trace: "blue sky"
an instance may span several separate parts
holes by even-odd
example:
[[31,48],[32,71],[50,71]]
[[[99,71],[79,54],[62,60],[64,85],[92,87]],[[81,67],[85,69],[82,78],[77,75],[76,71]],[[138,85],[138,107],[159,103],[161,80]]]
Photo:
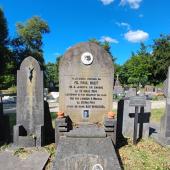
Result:
[[10,36],[13,37],[16,35],[15,26],[16,22],[23,22],[35,15],[42,17],[49,25],[51,32],[45,35],[43,40],[44,44],[43,46],[45,61],[48,62],[54,62],[57,55],[65,53],[68,48],[78,43],[87,41],[91,38],[95,38],[99,40],[105,40],[110,41],[112,54],[117,58],[117,63],[122,64],[130,57],[132,51],[136,52],[139,48],[141,40],[148,45],[153,43],[153,39],[158,38],[161,33],[166,34],[170,34],[170,14],[169,10],[170,6],[170,0],[47,0],[0,0],[0,5],[3,9],[8,22]]

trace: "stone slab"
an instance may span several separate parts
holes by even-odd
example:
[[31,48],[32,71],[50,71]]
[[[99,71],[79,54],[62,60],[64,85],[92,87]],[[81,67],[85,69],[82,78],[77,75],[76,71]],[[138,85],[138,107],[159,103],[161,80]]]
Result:
[[77,128],[76,128],[65,134],[67,137],[78,138],[105,138],[106,136],[106,132],[105,134],[104,128],[101,128],[89,126],[81,126]]
[[21,159],[18,157],[13,155],[13,153],[9,151],[5,151],[1,153],[0,154],[0,170],[43,170],[45,165],[46,164],[48,160],[50,155],[46,152],[40,151],[37,152],[37,151],[28,156],[26,159]]
[[100,164],[103,168],[105,170],[121,170],[120,165],[113,145],[110,137],[104,138],[73,138],[61,137],[59,143],[57,151],[56,158],[53,164],[53,170],[83,170],[87,169],[88,170],[92,170],[95,164]]

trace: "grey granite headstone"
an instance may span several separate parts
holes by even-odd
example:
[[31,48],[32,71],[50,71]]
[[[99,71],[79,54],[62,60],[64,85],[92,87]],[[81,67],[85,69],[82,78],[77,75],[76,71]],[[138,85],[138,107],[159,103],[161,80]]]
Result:
[[129,88],[129,89],[126,93],[125,97],[127,98],[131,97],[136,96],[137,93],[136,88]]
[[168,74],[167,79],[164,84],[165,85],[164,89],[164,93],[166,97],[166,109],[165,113],[161,119],[160,126],[160,134],[157,136],[159,136],[158,138],[159,142],[163,145],[170,145],[170,66],[168,69]]
[[117,78],[115,82],[113,93],[116,95],[120,95],[124,93],[124,90],[120,83],[118,76],[119,77],[117,74]]
[[68,115],[73,122],[73,123],[77,123],[85,121],[94,123],[103,121],[104,114],[112,110],[113,78],[113,65],[111,56],[100,46],[94,43],[89,42],[87,43],[81,43],[69,49],[61,60],[60,62],[59,73],[60,95],[59,100],[59,110],[65,113],[65,115]]
[[[130,101],[129,99],[123,99],[118,102],[118,109],[117,122],[117,135],[119,136],[123,135],[124,137],[128,137],[133,138],[134,128],[135,107],[133,104],[137,104],[144,105],[142,104],[146,104],[145,107],[141,107],[139,111],[138,120],[138,131],[137,136],[140,138],[149,136],[149,126],[151,111],[151,102],[150,100],[142,101],[143,102],[136,101],[136,103],[135,103],[135,99],[134,101]],[[130,106],[130,102],[132,105],[134,106]],[[140,97],[142,96],[137,96]]]
[[[51,131],[52,126],[53,125],[49,126],[51,124],[49,115],[48,110],[45,109],[48,107],[44,107],[48,104],[46,102],[44,105],[44,96],[43,89],[44,91],[43,83],[44,85],[43,76],[43,72],[40,67],[39,63],[32,57],[28,57],[21,63],[20,70],[17,71],[17,115],[16,124],[14,127],[14,134],[13,141],[16,146],[23,146],[27,147],[36,146],[41,146],[45,144],[46,138],[46,134],[51,133],[52,133],[52,129]],[[47,119],[49,120],[47,123]]]

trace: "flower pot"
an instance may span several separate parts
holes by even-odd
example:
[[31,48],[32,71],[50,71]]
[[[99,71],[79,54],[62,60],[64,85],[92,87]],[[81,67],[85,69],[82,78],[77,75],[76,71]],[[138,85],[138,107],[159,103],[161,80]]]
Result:
[[64,116],[64,112],[59,111],[58,113],[57,111],[57,118],[63,118]]
[[114,118],[116,114],[115,112],[110,111],[109,113],[108,111],[108,116],[107,114],[108,118],[113,119],[114,119]]

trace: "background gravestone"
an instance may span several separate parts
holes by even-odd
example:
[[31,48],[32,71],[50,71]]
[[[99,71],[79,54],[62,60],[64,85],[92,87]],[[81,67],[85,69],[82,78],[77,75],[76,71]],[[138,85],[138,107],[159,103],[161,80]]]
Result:
[[[123,137],[120,135],[124,135],[122,136],[127,137],[133,138],[134,128],[134,127],[135,107],[131,106],[129,106],[130,104],[130,98],[124,98],[118,102],[118,107],[117,124],[117,132],[118,138],[119,138]],[[149,126],[151,111],[151,102],[150,100],[146,100],[146,106],[140,108],[138,118],[138,130],[137,134],[138,138],[147,137],[149,136]]]
[[124,90],[120,83],[119,79],[119,75],[117,75],[117,78],[115,82],[114,89],[113,93],[118,96],[119,95],[123,95],[124,94]]
[[[20,68],[17,72],[17,124],[14,128],[14,144],[20,146],[43,146],[48,136],[45,134],[52,135],[52,130],[51,119],[49,115],[48,109],[48,105],[46,102],[44,105],[43,80],[43,72],[40,67],[39,63],[32,57],[27,57],[21,64]],[[44,106],[46,106],[45,108],[44,110]],[[44,112],[45,109],[45,114]]]
[[166,109],[165,113],[162,118],[161,120],[160,127],[160,134],[157,136],[159,136],[158,140],[159,140],[161,144],[166,145],[170,145],[170,66],[168,69],[168,75],[166,80],[164,84],[164,94],[166,98]]
[[112,110],[113,78],[113,74],[114,70],[113,69],[112,58],[103,48],[98,45],[94,43],[88,42],[90,43],[81,43],[75,46],[68,50],[60,62],[59,73],[60,94],[59,101],[59,110],[63,112],[70,117],[73,122],[76,123],[86,121],[95,123],[96,122],[101,122],[104,116],[107,112]]
[[8,115],[4,115],[3,112],[3,103],[2,99],[3,95],[1,93],[0,96],[0,145],[4,143],[5,142],[9,142],[10,140],[10,130],[9,117]]

